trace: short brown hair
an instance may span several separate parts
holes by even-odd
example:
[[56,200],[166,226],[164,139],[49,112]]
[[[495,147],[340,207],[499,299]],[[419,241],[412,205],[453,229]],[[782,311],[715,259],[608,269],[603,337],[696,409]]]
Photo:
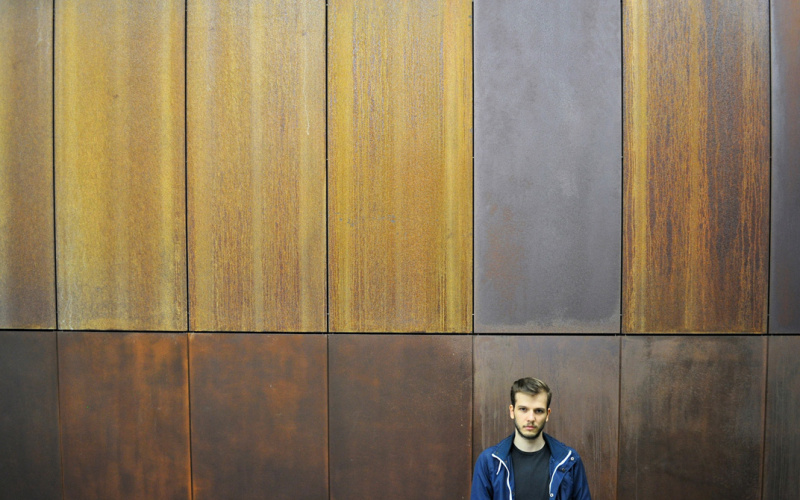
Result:
[[543,392],[547,394],[547,406],[549,409],[552,397],[551,390],[547,384],[541,380],[531,377],[527,377],[517,380],[512,384],[510,393],[512,408],[516,403],[516,394],[519,392],[533,396],[534,396]]

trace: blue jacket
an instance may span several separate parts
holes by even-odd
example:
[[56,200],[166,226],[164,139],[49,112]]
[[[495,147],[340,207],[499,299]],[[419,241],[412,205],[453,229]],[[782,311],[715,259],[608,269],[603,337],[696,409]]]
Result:
[[[471,500],[514,500],[514,483],[513,468],[510,457],[514,434],[513,434],[498,444],[483,451],[476,462],[472,483]],[[550,498],[557,500],[592,500],[582,461],[576,451],[546,434],[542,434],[550,449],[551,455],[549,466],[549,484]]]

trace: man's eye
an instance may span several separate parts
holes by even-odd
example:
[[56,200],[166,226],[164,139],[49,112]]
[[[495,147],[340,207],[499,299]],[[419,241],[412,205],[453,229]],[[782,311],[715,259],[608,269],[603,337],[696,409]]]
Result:
[[535,413],[539,414],[543,414],[544,412],[545,411],[541,409],[537,409],[536,411],[535,409]]

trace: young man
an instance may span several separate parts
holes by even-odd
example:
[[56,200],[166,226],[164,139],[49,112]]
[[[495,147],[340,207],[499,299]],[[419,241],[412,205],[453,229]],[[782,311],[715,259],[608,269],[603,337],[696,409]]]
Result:
[[575,450],[542,432],[550,416],[551,390],[542,380],[528,377],[515,381],[511,388],[510,418],[514,421],[515,430],[513,434],[496,445],[483,451],[476,462],[472,485],[471,500],[591,500],[589,489],[582,461]]

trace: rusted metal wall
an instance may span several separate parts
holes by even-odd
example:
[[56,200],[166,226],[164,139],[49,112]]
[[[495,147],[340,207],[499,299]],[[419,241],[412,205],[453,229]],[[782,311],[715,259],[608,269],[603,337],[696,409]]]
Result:
[[529,376],[540,378],[550,385],[552,392],[552,413],[544,431],[577,450],[584,463],[593,499],[616,499],[617,485],[617,451],[620,355],[619,338],[606,336],[588,337],[574,336],[480,336],[475,338],[474,353],[473,464],[482,450],[497,443],[512,433],[514,428],[509,415],[511,382]]
[[554,2],[475,0],[475,274],[475,331],[480,332],[620,332],[621,90],[620,1],[573,0]]
[[62,490],[61,479],[61,458],[59,438],[58,389],[56,333],[50,332],[32,332],[2,331],[0,338],[0,499],[60,499]]
[[792,0],[771,0],[772,22],[771,26],[772,70],[771,78],[772,104],[771,114],[772,134],[772,195],[771,214],[770,307],[769,330],[776,333],[800,333],[800,261],[797,257],[800,244],[800,172],[800,28],[800,3]]
[[53,100],[52,96],[53,0],[0,2],[0,120],[0,328],[53,329],[56,325],[53,212],[53,141],[52,136]]
[[797,361],[797,354],[800,350],[800,336],[773,336],[768,339],[769,350],[767,392],[763,499],[770,500],[800,498],[800,477],[795,472],[800,469],[800,455],[797,451],[800,447],[800,430],[797,425],[797,417],[800,412],[800,365]]
[[330,499],[373,498],[399,499],[420,498],[446,500],[468,498],[472,472],[470,439],[472,394],[472,339],[467,336],[346,335],[331,335],[329,340],[330,484]]
[[190,486],[188,360],[186,334],[140,333],[60,332],[58,336],[58,368],[64,499],[110,498],[125,499],[158,498],[187,499],[191,497]]
[[334,0],[328,6],[328,192],[330,331],[470,332],[472,325],[472,217],[471,1],[467,0],[417,0],[401,2]]
[[733,3],[700,0],[676,3],[668,0],[624,1],[624,87],[623,330],[628,333],[655,332],[766,332],[769,226],[769,88],[770,68],[768,0],[745,0]]
[[187,111],[189,259],[189,297],[192,331],[318,331],[326,329],[325,124],[325,3],[313,0],[298,2],[217,2],[201,0],[187,3]]
[[183,1],[131,2],[124,0],[79,0],[57,3],[55,10],[55,172],[57,281],[59,329],[69,330],[186,330],[187,326],[186,288],[184,68],[185,5]]
[[673,498],[705,500],[710,498],[743,499],[760,499],[766,379],[766,337],[637,337],[629,336],[622,339],[620,399],[618,499],[622,500],[640,498],[664,499]]
[[327,342],[325,335],[191,334],[189,344],[191,399],[192,477],[194,500],[228,498],[243,499],[320,499],[328,497],[328,430]]

